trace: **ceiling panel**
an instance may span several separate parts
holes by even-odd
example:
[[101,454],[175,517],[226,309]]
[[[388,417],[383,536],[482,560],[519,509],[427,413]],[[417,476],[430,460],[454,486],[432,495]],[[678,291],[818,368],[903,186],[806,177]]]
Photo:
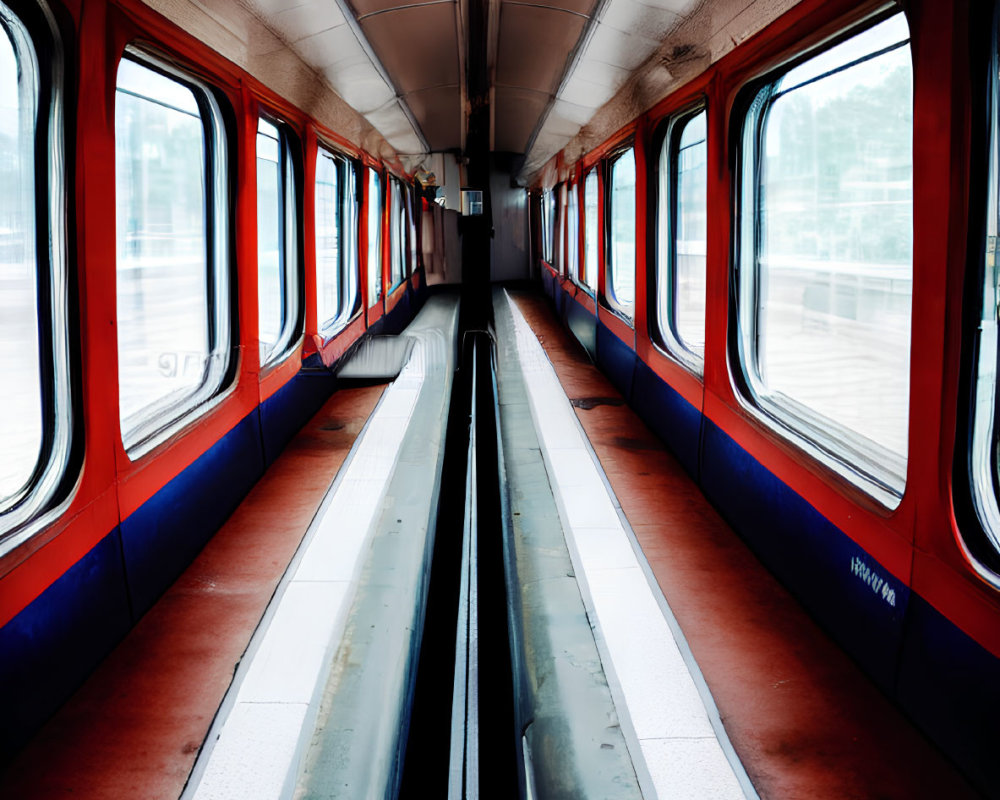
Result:
[[503,3],[500,14],[499,50],[496,79],[498,86],[516,86],[553,94],[557,89],[569,55],[584,29],[585,18],[562,11],[532,6]]
[[303,3],[299,0],[284,0],[293,7],[286,8],[273,15],[270,19],[275,29],[290,42],[294,42],[329,28],[345,24],[346,20],[337,3],[329,0],[309,0]]
[[365,61],[339,62],[324,71],[333,89],[350,105],[363,114],[367,114],[383,106],[395,97],[394,92],[371,66],[367,59]]
[[366,18],[361,24],[364,33],[377,56],[400,92],[404,94],[424,88],[459,84],[459,62],[454,3],[412,6]]
[[585,58],[620,68],[629,72],[639,67],[657,47],[658,42],[622,32],[604,24],[599,24],[588,44]]
[[417,0],[417,2],[402,2],[398,0],[347,0],[356,13],[358,18],[361,19],[369,15],[391,10],[397,10],[401,7],[419,5],[423,7],[438,4],[451,6],[453,16],[455,12],[455,0]]
[[409,120],[398,101],[394,101],[385,104],[382,108],[365,115],[370,123],[381,132],[387,141],[392,141],[395,148],[401,152],[417,153],[422,149],[421,144],[413,130]]
[[648,40],[652,40],[655,46],[683,21],[683,17],[672,11],[648,5],[637,0],[615,0],[609,3],[601,21],[602,26],[607,26],[631,35],[640,36]]
[[530,137],[540,117],[551,99],[549,95],[524,89],[498,86],[495,91],[494,136],[494,146],[497,151],[521,153],[525,151]]
[[436,150],[444,150],[462,147],[462,127],[464,123],[459,86],[431,88],[406,95],[405,100],[432,148]]
[[295,43],[294,48],[306,62],[320,70],[343,59],[346,55],[363,53],[353,32],[347,24],[332,28],[302,39]]
[[510,4],[527,6],[544,7],[564,10],[574,12],[579,15],[590,16],[594,11],[597,4],[597,0],[504,0],[504,5]]

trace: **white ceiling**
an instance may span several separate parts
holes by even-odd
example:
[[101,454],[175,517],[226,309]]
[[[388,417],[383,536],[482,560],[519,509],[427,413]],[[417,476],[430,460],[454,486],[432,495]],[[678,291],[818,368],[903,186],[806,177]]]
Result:
[[[389,157],[386,144],[412,168],[429,151],[463,150],[468,105],[465,74],[469,0],[145,0],[304,108],[371,152]],[[486,4],[488,64],[492,89],[493,149],[526,154],[520,178],[529,181],[561,150],[569,164],[798,2],[794,0],[475,0]]]

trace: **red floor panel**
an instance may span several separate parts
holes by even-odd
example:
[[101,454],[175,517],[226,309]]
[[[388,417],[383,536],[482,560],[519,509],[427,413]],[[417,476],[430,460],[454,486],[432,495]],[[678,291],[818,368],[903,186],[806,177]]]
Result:
[[383,386],[338,391],[295,438],[181,578],[148,613],[88,681],[15,760],[0,782],[0,797],[23,799],[69,797],[133,800],[172,800],[180,795],[200,747],[247,644],[326,491],[382,393]]
[[[704,674],[732,742],[761,797],[788,800],[795,798],[960,798],[977,796],[954,768],[863,675],[855,664],[819,629],[711,507],[674,458],[626,405],[601,404],[576,410],[638,540]],[[521,293],[514,295],[518,305],[544,347],[569,398],[621,398],[604,376],[587,359],[583,350],[561,326],[543,297]]]

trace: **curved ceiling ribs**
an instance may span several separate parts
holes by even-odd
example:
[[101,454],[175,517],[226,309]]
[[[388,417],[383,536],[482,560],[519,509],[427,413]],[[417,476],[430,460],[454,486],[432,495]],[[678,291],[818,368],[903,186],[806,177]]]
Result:
[[459,0],[437,0],[404,3],[388,0],[240,0],[297,54],[308,66],[316,70],[348,104],[364,116],[401,155],[421,155],[427,152],[461,148],[464,143],[464,57]]
[[236,0],[250,10],[352,107],[362,114],[412,166],[428,151],[464,151],[471,103],[466,65],[470,63],[469,3],[478,3],[475,15],[487,17],[487,67],[490,83],[491,149],[525,155],[520,177],[531,180],[560,149],[571,162],[678,86],[691,78],[799,0]]

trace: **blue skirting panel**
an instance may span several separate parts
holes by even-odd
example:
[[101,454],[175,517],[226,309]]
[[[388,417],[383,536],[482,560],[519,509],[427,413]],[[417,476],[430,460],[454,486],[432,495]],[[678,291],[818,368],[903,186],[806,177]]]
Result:
[[[315,354],[292,380],[242,420],[218,442],[135,511],[0,631],[0,764],[7,760],[57,710],[199,553],[297,431],[312,417],[336,388],[336,380]],[[428,293],[424,288],[407,294],[382,325],[394,331],[404,329]]]
[[382,328],[380,332],[385,335],[397,335],[403,331],[409,323],[412,318],[410,307],[411,305],[411,293],[409,288],[402,296],[395,306],[382,318]]
[[89,674],[113,647],[126,635],[132,624],[122,562],[120,536],[117,527],[102,540],[0,631],[0,763],[7,761],[14,753],[84,681]]
[[564,317],[565,323],[573,335],[587,351],[593,361],[597,360],[597,318],[593,313],[574,299],[566,296]]
[[558,286],[556,276],[548,269],[543,266],[541,269],[541,276],[544,290],[547,295],[555,300],[557,290]]
[[909,588],[890,575],[884,567],[751,456],[707,417],[704,421],[701,489],[734,529],[746,540],[761,560],[792,591],[831,635],[855,658],[883,690],[892,695],[903,630],[903,621],[910,595]]
[[913,595],[910,601],[898,686],[898,700],[916,721],[935,738],[979,788],[990,797],[1000,797],[1000,665],[1000,661],[961,631],[919,596]]
[[632,396],[632,406],[648,426],[669,448],[691,477],[697,482],[699,478],[700,441],[702,417],[701,410],[693,406],[640,359],[637,359]]
[[269,467],[280,454],[286,445],[309,419],[320,409],[336,388],[336,380],[331,372],[320,365],[317,369],[302,368],[294,378],[261,404],[260,409],[261,432],[265,465]]
[[596,334],[597,364],[628,403],[632,403],[632,387],[637,358],[635,352],[598,320]]
[[190,563],[264,472],[259,409],[255,409],[213,446],[121,523],[122,548],[135,619],[144,614]]

